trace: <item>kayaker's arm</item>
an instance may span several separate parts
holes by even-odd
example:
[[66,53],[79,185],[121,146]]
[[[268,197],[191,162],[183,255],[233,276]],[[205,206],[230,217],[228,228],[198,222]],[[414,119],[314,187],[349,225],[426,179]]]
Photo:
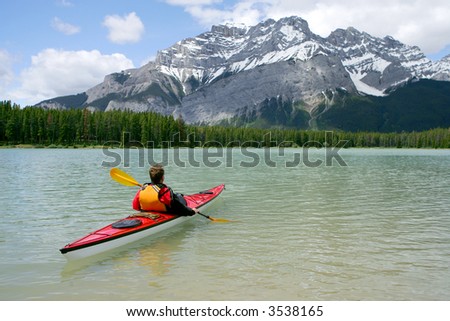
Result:
[[193,216],[197,211],[187,206],[186,200],[184,199],[183,195],[178,193],[174,193],[172,189],[168,186],[164,186],[160,191],[159,196],[160,201],[164,203],[167,207],[167,211],[173,214],[180,216]]
[[141,209],[139,199],[141,189],[140,191],[139,189],[135,196],[132,202],[132,208],[137,211],[140,211]]
[[185,201],[182,195],[174,193],[170,208],[170,212],[180,216],[190,216],[195,215],[197,211],[196,210],[189,207],[185,204]]

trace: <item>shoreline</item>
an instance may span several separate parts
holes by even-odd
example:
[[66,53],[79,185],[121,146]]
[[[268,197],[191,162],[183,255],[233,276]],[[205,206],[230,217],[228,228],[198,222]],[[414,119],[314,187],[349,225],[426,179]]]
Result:
[[18,144],[14,145],[0,145],[0,149],[101,149],[105,147],[102,145],[58,145],[54,144],[50,145],[43,145],[23,144]]
[[[105,148],[112,149],[124,149],[120,146],[90,145],[57,145],[55,144],[47,145],[19,144],[14,145],[0,145],[0,150],[3,149],[101,149]],[[382,150],[395,149],[426,150],[450,150],[450,148],[440,147],[435,148],[431,147],[424,147],[420,148],[416,147],[385,147],[377,146],[373,147],[363,146],[354,146],[350,147],[341,147],[345,150],[358,149],[378,149]],[[134,147],[132,146],[127,149],[167,149],[160,147],[152,148]],[[299,146],[283,147],[286,148],[300,149],[305,147]],[[169,149],[188,149],[191,147],[172,147]],[[195,149],[210,148],[208,147],[193,147]],[[282,148],[279,146],[269,147],[272,148]],[[253,147],[259,149],[266,148],[264,147]],[[240,148],[239,146],[230,148]],[[317,149],[321,149],[326,147],[317,148]],[[331,146],[331,148],[335,148],[335,146]],[[308,147],[311,148],[315,148],[317,147]]]

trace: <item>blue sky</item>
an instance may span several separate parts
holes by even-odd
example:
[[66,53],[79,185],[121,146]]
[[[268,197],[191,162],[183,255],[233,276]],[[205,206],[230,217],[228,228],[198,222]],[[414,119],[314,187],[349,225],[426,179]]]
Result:
[[358,0],[138,0],[17,0],[0,2],[2,17],[0,33],[0,100],[11,100],[23,106],[37,103],[42,100],[58,96],[79,93],[101,82],[105,75],[125,69],[139,67],[155,57],[158,50],[164,49],[185,38],[195,36],[210,29],[212,25],[227,22],[235,22],[253,25],[267,18],[279,19],[286,16],[297,15],[307,20],[313,32],[325,37],[333,30],[351,26],[379,37],[389,35],[408,45],[418,45],[431,60],[436,60],[450,53],[450,7],[447,0],[379,0],[370,2]]

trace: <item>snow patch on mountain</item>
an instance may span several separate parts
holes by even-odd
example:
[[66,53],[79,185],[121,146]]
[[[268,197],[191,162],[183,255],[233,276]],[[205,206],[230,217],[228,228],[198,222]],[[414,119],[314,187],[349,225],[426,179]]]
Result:
[[362,80],[365,76],[365,75],[360,73],[357,71],[354,73],[349,73],[352,80],[359,93],[375,96],[385,96],[384,91],[380,90],[377,89],[368,85]]

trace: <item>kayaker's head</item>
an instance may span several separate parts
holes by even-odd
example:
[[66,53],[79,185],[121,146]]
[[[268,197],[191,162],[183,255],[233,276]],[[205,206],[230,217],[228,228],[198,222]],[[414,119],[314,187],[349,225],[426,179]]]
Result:
[[164,179],[164,169],[162,165],[160,164],[156,164],[150,167],[149,173],[151,181],[154,184],[159,184],[163,183]]

